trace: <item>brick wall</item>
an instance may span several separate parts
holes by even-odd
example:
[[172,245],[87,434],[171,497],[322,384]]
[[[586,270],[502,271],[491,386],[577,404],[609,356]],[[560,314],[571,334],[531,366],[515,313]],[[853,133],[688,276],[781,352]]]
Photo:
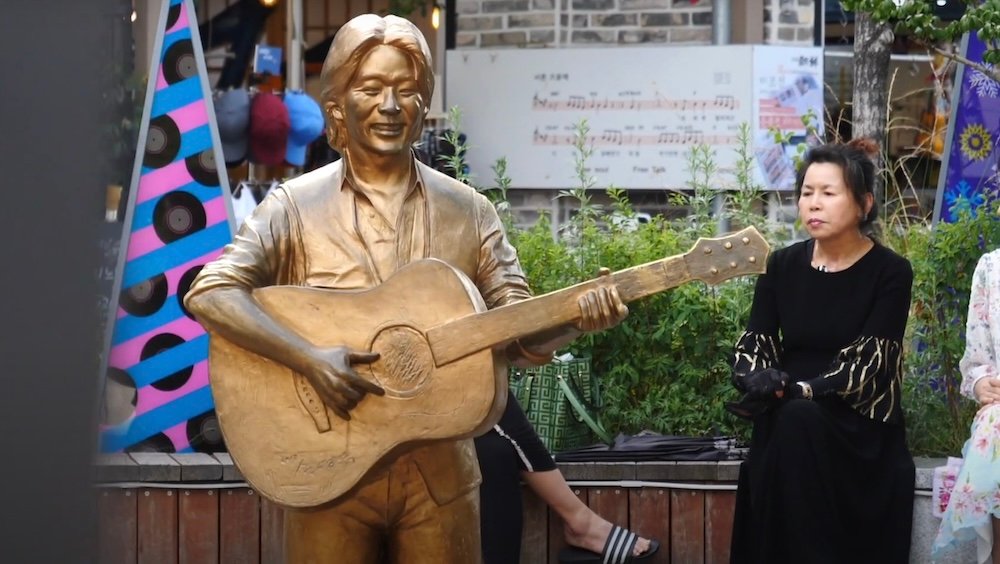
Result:
[[766,44],[800,44],[811,45],[813,41],[813,30],[815,18],[815,12],[814,0],[765,0],[764,21],[764,36]]
[[[634,45],[654,43],[693,44],[710,44],[712,37],[712,0],[456,0],[457,22],[456,47],[462,49],[510,47],[558,47]],[[765,0],[765,43],[812,44],[814,0]]]

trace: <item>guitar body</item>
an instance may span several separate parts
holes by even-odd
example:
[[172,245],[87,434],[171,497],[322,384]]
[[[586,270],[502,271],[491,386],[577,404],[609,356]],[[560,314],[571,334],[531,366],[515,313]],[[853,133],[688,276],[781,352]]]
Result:
[[487,309],[473,283],[463,274],[440,260],[428,259],[409,264],[378,287],[363,291],[345,291],[293,286],[274,286],[253,291],[266,313],[318,346],[345,346],[381,353],[380,360],[370,365],[354,365],[359,374],[386,388],[385,397],[367,395],[351,413],[351,421],[344,421],[328,409],[302,375],[235,345],[214,332],[210,340],[210,377],[218,418],[231,456],[250,485],[268,499],[288,507],[310,507],[330,502],[348,491],[389,454],[419,443],[477,436],[491,428],[501,416],[507,393],[506,360],[487,348],[437,367],[425,334],[428,329]]

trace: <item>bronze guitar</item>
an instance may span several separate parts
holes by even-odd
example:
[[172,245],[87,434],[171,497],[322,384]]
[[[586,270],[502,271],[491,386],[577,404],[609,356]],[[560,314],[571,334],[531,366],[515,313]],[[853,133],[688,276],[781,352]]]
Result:
[[428,441],[472,437],[486,432],[499,419],[507,397],[506,361],[495,350],[514,339],[575,321],[579,314],[577,297],[588,289],[615,284],[625,303],[698,279],[713,285],[734,276],[764,272],[769,247],[754,227],[727,236],[700,240],[687,253],[640,265],[524,301],[488,310],[475,286],[464,274],[436,259],[424,259],[405,266],[378,287],[363,291],[345,291],[293,286],[274,286],[254,290],[254,296],[269,314],[320,347],[341,345],[379,352],[382,358],[371,365],[357,365],[356,370],[385,388],[386,396],[366,396],[351,413],[351,421],[340,420],[325,406],[305,378],[287,368],[237,346],[212,332],[210,339],[210,378],[218,418],[231,456],[250,485],[268,499],[288,507],[311,507],[338,499],[393,450]]

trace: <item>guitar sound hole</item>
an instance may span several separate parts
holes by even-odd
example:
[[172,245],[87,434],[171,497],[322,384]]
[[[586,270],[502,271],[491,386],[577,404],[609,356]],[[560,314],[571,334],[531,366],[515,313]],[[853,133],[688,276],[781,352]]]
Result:
[[386,390],[387,396],[410,397],[416,394],[427,380],[433,365],[433,359],[428,345],[422,334],[412,328],[403,326],[393,326],[382,330],[374,339],[371,349],[380,353],[380,359],[371,365],[373,379]]

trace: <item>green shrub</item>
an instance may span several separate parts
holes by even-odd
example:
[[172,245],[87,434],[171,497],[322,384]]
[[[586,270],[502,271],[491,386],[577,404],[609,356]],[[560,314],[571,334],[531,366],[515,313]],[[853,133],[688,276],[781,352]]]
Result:
[[959,395],[961,376],[957,367],[966,346],[964,337],[972,275],[979,257],[989,250],[1000,248],[1000,203],[995,203],[970,212],[963,212],[955,223],[938,223],[933,229],[915,224],[887,236],[888,241],[902,254],[910,260],[914,270],[913,301],[908,329],[908,347],[905,358],[904,401],[910,447],[915,454],[934,456],[958,455],[967,436],[977,404]]

